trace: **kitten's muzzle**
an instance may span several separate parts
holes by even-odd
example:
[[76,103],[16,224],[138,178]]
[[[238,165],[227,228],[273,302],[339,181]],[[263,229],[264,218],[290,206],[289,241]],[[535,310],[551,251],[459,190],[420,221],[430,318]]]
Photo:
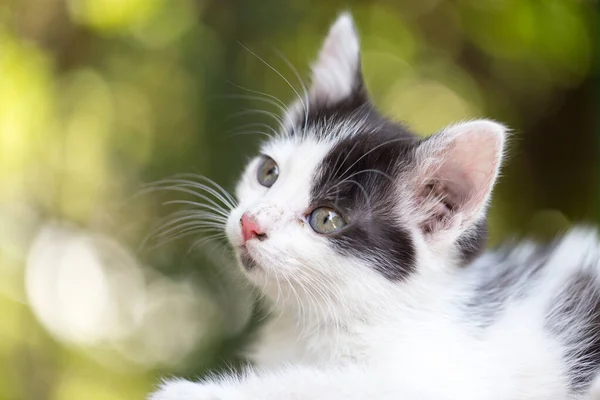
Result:
[[261,241],[267,239],[267,235],[260,227],[255,219],[246,213],[244,213],[240,220],[241,229],[242,231],[243,243],[244,245],[247,241],[255,238]]

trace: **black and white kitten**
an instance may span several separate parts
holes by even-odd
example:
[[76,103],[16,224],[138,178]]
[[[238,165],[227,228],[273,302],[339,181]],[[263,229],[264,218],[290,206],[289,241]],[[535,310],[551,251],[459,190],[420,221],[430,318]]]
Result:
[[340,399],[503,400],[600,399],[595,379],[600,366],[600,247],[595,231],[574,230],[549,247],[526,243],[501,251],[482,253],[485,240],[485,210],[502,161],[506,127],[484,119],[452,125],[424,140],[378,114],[370,102],[361,77],[358,39],[350,15],[344,13],[333,25],[314,66],[312,86],[306,98],[294,104],[279,137],[268,140],[247,167],[236,189],[237,204],[228,217],[225,231],[246,275],[274,305],[274,314],[248,356],[256,365],[242,377],[226,376],[195,382],[177,380],[166,382],[150,398],[154,400]]

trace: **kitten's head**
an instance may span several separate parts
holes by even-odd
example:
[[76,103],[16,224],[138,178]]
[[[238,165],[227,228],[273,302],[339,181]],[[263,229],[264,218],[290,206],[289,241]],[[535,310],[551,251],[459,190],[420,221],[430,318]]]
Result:
[[485,241],[485,211],[501,162],[506,129],[500,124],[485,119],[453,125],[426,139],[419,138],[406,128],[379,115],[371,103],[362,80],[358,39],[351,17],[343,13],[332,26],[313,68],[313,80],[306,99],[299,100],[291,106],[280,136],[264,142],[259,154],[249,163],[238,185],[236,194],[239,204],[230,214],[227,225],[227,235],[247,275],[258,284],[274,283],[292,285],[299,282],[332,282],[342,284],[349,279],[382,280],[393,283],[406,281],[421,270],[431,268],[432,259],[450,267],[466,263],[481,251]]

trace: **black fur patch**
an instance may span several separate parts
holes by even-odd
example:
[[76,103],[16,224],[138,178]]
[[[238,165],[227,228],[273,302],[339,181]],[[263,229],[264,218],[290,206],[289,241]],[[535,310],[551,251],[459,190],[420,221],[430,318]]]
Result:
[[243,249],[240,253],[240,260],[242,264],[247,271],[250,271],[257,267],[257,264],[251,256],[244,250]]
[[415,249],[407,230],[398,224],[394,209],[397,203],[396,182],[398,175],[410,165],[417,140],[411,133],[402,126],[390,123],[375,112],[369,104],[363,104],[357,109],[344,103],[334,107],[321,109],[318,114],[310,116],[309,124],[325,124],[330,126],[356,118],[370,121],[362,126],[370,128],[339,141],[326,156],[317,172],[311,194],[311,207],[329,206],[334,208],[343,215],[347,224],[340,232],[330,235],[331,242],[335,248],[343,253],[369,259],[374,267],[390,280],[401,280],[415,270]]
[[[347,138],[331,138],[339,141],[324,159],[316,175],[311,194],[311,207],[330,206],[341,212],[348,224],[341,232],[330,236],[332,244],[342,252],[376,261],[375,268],[391,280],[403,279],[415,269],[415,249],[409,234],[398,222],[394,210],[398,200],[396,190],[400,174],[409,170],[414,162],[414,150],[421,141],[404,126],[390,122],[376,111],[370,101],[359,68],[352,92],[348,97],[333,104],[320,104],[316,100],[311,105],[307,115],[297,117],[297,124],[290,135],[316,135],[318,139],[325,139],[342,124],[354,127],[354,132]],[[457,245],[462,254],[464,263],[471,262],[483,249],[488,235],[484,219],[459,239]]]
[[571,387],[574,393],[584,393],[588,391],[591,383],[600,370],[600,285],[596,277],[597,275],[596,268],[590,268],[587,270],[583,270],[574,275],[570,281],[566,282],[564,288],[557,294],[549,311],[547,324],[548,328],[560,338],[568,349],[564,359],[568,362]]

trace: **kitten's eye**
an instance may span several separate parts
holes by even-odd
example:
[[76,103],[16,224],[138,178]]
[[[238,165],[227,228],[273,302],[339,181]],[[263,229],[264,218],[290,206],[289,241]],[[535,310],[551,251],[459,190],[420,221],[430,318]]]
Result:
[[323,234],[327,234],[332,233],[337,231],[346,225],[346,223],[342,217],[334,210],[330,208],[326,207],[321,207],[316,209],[310,214],[309,219],[310,225],[315,232]]
[[278,165],[276,163],[273,159],[267,156],[262,156],[262,159],[260,161],[257,172],[257,179],[260,184],[266,187],[271,187],[276,181],[278,179],[279,171]]

